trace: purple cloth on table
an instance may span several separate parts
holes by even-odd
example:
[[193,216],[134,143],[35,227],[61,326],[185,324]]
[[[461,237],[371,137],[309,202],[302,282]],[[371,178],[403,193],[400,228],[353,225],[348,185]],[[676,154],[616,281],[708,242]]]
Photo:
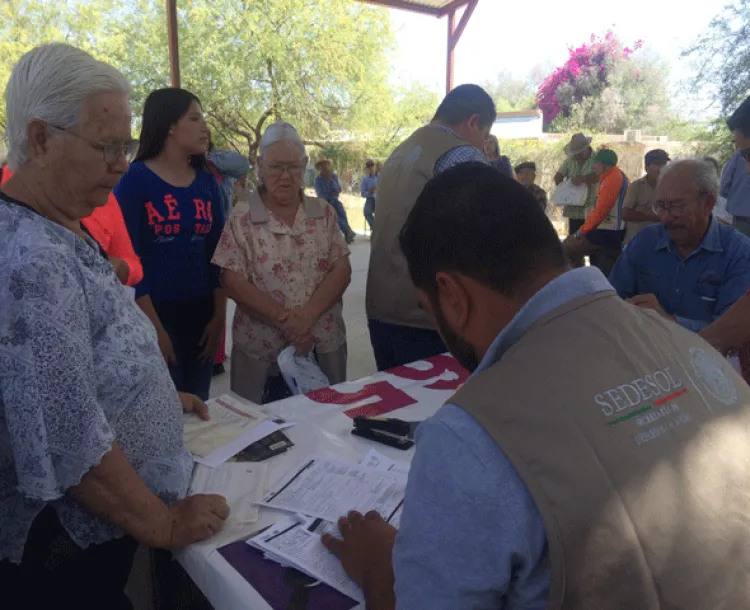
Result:
[[[238,541],[217,550],[245,579],[274,610],[286,610],[291,607],[308,610],[350,610],[359,603],[329,586],[322,583],[312,587],[295,587],[291,582],[298,582],[303,579],[310,579],[296,570],[284,567],[263,557],[263,552],[250,546],[243,541]],[[296,603],[291,604],[294,596]]]

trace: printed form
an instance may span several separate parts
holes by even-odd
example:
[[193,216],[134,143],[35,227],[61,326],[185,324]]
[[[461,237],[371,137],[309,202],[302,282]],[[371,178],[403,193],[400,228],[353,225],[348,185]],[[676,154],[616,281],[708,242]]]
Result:
[[194,470],[189,492],[190,495],[201,494],[217,494],[225,497],[230,507],[230,514],[227,520],[238,523],[253,523],[257,521],[259,516],[259,509],[257,504],[262,498],[265,492],[267,475],[267,465],[242,462],[223,463],[216,469],[197,464]]
[[319,533],[314,532],[317,520],[299,520],[292,518],[285,518],[256,536],[248,540],[247,544],[264,551],[268,558],[279,563],[293,567],[327,584],[360,603],[365,602],[361,590],[347,575],[341,565],[340,561],[323,546]]
[[184,442],[187,448],[199,463],[215,468],[253,443],[277,431],[293,425],[281,420],[272,420],[266,415],[249,407],[253,403],[245,404],[227,394],[206,403],[209,410],[210,420],[206,421],[187,413],[183,419]]
[[261,504],[290,512],[324,519],[333,523],[353,509],[363,514],[375,509],[387,522],[398,513],[403,503],[406,481],[406,477],[400,473],[380,470],[321,457],[311,457],[289,473],[284,479],[265,495]]

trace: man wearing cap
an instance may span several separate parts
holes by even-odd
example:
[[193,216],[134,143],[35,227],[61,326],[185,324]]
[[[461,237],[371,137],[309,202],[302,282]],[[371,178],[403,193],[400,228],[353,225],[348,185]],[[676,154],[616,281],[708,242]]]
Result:
[[332,170],[332,162],[328,159],[321,159],[315,165],[316,169],[320,172],[316,178],[314,184],[316,193],[318,197],[325,200],[333,207],[336,212],[339,227],[343,234],[348,244],[352,243],[356,235],[349,225],[347,214],[342,202],[340,201],[339,196],[342,190],[337,176]]
[[496,108],[491,96],[479,86],[468,84],[454,88],[442,101],[431,123],[417,130],[396,148],[384,165],[378,179],[377,196],[377,211],[372,236],[366,293],[366,308],[371,341],[378,370],[384,370],[437,355],[447,350],[431,318],[421,305],[409,275],[405,259],[398,245],[398,236],[411,209],[428,180],[453,166],[469,162],[488,163],[483,148],[496,117]]
[[697,332],[722,315],[750,288],[750,238],[728,226],[720,223],[712,217],[718,190],[717,177],[713,167],[703,159],[686,159],[669,163],[662,171],[656,193],[655,213],[659,216],[661,223],[645,227],[627,245],[610,276],[610,281],[621,297],[640,307],[651,309],[687,328]]
[[645,176],[636,180],[629,186],[623,203],[622,218],[626,223],[625,243],[629,242],[643,227],[659,222],[659,217],[654,213],[653,208],[656,198],[656,188],[661,170],[670,160],[668,153],[660,148],[648,152],[645,156]]
[[376,171],[376,165],[374,159],[367,159],[366,164],[366,176],[362,179],[361,186],[361,194],[365,201],[363,214],[372,232],[374,221],[374,215],[376,200],[376,193],[378,178]]
[[[571,140],[565,147],[564,151],[567,158],[554,177],[555,184],[558,185],[568,178],[575,185],[585,184],[589,188],[585,206],[566,206],[563,211],[563,215],[568,219],[569,235],[574,235],[582,226],[586,218],[587,211],[594,207],[596,200],[597,184],[599,180],[594,170],[594,154],[591,146],[592,138],[581,133],[577,133],[572,136]],[[583,260],[575,262],[582,264]]]
[[615,152],[609,149],[602,149],[594,156],[594,168],[599,180],[595,207],[582,226],[573,236],[566,239],[564,244],[566,253],[572,261],[577,261],[586,255],[590,256],[591,263],[608,275],[620,254],[625,233],[622,217],[622,207],[628,187],[627,177],[617,166],[618,158]]
[[514,168],[517,181],[528,189],[540,204],[542,210],[546,212],[547,206],[547,194],[545,190],[535,184],[536,172],[536,164],[533,162],[523,162]]

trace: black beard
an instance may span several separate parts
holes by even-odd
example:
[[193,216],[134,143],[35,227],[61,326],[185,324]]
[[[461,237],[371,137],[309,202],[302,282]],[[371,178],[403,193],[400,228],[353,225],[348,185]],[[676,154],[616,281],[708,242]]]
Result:
[[472,373],[477,369],[480,363],[475,351],[471,345],[453,331],[448,324],[438,303],[433,302],[433,308],[439,332],[449,351],[464,368]]

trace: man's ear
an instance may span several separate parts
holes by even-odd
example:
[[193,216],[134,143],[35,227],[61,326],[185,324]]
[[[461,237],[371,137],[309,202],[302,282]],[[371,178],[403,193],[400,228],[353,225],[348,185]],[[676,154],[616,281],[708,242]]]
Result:
[[476,132],[481,130],[480,114],[472,114],[468,119],[466,123],[468,128],[472,132]]
[[462,280],[460,275],[453,272],[438,272],[436,276],[437,290],[437,300],[443,316],[450,325],[457,331],[463,329],[468,322],[470,311],[470,299],[469,294]]

